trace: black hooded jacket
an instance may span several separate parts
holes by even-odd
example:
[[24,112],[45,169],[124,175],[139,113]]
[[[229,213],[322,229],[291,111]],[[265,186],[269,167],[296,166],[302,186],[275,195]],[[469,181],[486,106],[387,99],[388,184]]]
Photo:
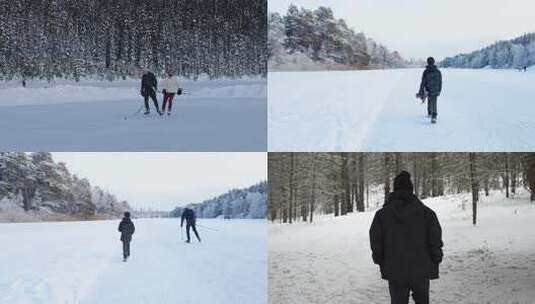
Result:
[[196,218],[195,214],[193,210],[188,208],[185,208],[182,213],[181,218],[181,225],[182,227],[183,223],[185,219],[188,225],[195,225]]
[[370,239],[373,261],[380,266],[382,278],[386,280],[405,281],[427,279],[437,279],[439,275],[439,264],[442,260],[443,254],[442,250],[443,244],[441,236],[441,227],[435,213],[421,202],[414,194],[406,191],[395,191],[389,195],[384,207],[377,211],[370,229]]
[[424,71],[422,77],[420,88],[420,95],[427,91],[427,95],[432,96],[439,96],[441,92],[442,88],[442,77],[441,73],[434,63],[433,65],[428,65]]
[[135,231],[135,227],[134,224],[129,217],[124,217],[121,221],[118,228],[118,231],[121,232],[121,241],[125,242],[130,242]]
[[148,72],[142,76],[141,86],[141,90],[143,97],[152,93],[156,93],[157,87],[157,80],[155,75],[151,72]]

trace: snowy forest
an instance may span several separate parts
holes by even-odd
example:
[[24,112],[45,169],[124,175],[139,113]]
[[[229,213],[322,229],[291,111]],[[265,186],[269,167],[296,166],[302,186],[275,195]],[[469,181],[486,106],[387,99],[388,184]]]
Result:
[[92,186],[87,179],[78,177],[70,172],[64,163],[58,163],[54,161],[51,154],[46,152],[28,153],[0,152],[0,221],[10,222],[23,221],[56,220],[66,220],[112,218],[119,217],[125,210],[132,210],[126,201],[118,201],[114,195],[96,186]]
[[[249,219],[262,219],[266,218],[267,206],[267,182],[262,182],[245,189],[233,189],[224,194],[202,202],[194,204],[190,204],[186,206],[194,210],[198,218],[216,218]],[[180,217],[182,213],[183,207],[177,207],[170,214],[171,217]]]
[[342,216],[354,212],[361,212],[381,206],[392,188],[393,178],[402,170],[408,170],[412,176],[416,195],[421,199],[457,193],[471,193],[472,200],[461,204],[470,204],[473,211],[472,220],[475,225],[477,221],[477,206],[480,196],[488,196],[490,191],[498,190],[503,192],[504,197],[513,197],[521,186],[531,192],[531,201],[535,203],[535,153],[269,153],[268,174],[270,190],[268,208],[268,216],[271,221],[290,223],[298,221],[312,222],[316,214],[331,214],[335,216]]
[[520,69],[531,66],[535,64],[535,33],[529,33],[508,41],[500,41],[481,49],[468,54],[462,54],[452,57],[445,58],[440,64],[443,67],[466,68],[474,68],[476,69],[488,67],[498,69],[502,69],[511,68]]
[[18,0],[0,2],[0,80],[40,78],[50,80],[57,78],[79,79],[83,77],[96,76],[111,80],[136,75],[139,67],[147,67],[160,76],[166,71],[172,71],[178,75],[195,79],[200,75],[207,75],[211,78],[226,77],[234,78],[252,75],[267,75],[266,37],[267,33],[267,0],[250,1],[246,0],[173,0],[132,0]]
[[356,32],[345,23],[344,19],[336,19],[331,9],[326,7],[319,7],[315,11],[290,5],[284,17],[277,13],[269,13],[268,20],[268,54],[270,70],[322,68],[338,68],[355,69],[378,68],[398,68],[412,64],[407,62],[395,51],[391,52],[384,46],[367,37],[361,32]]

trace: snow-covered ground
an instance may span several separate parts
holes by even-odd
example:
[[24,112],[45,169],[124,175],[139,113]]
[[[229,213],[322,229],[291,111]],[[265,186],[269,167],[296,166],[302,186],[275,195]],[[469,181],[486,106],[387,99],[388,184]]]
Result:
[[[480,203],[478,225],[474,227],[471,223],[470,195],[464,194],[424,200],[425,204],[435,210],[442,226],[444,245],[444,260],[440,267],[440,279],[431,281],[431,302],[439,304],[479,303],[535,303],[535,231],[533,223],[535,216],[535,204],[528,201],[524,194],[521,198],[505,200],[502,193],[495,193]],[[301,223],[289,225],[272,224],[269,230],[268,282],[269,288],[269,303],[303,304],[318,303],[389,303],[388,283],[380,278],[379,267],[372,262],[368,233],[374,211],[337,218],[323,216],[314,224]],[[463,200],[466,210],[462,210]]]
[[76,304],[109,303],[166,303],[217,304],[254,303],[263,304],[267,302],[266,272],[267,254],[267,226],[264,221],[237,220],[233,221],[199,219],[199,224],[209,228],[198,227],[203,242],[188,244],[181,241],[178,219],[134,219],[136,229],[131,246],[131,257],[127,263],[122,262],[122,249],[117,230],[118,221],[11,224],[0,224],[0,273],[0,303],[34,304],[49,303]]
[[526,73],[515,70],[467,70],[443,69],[443,91],[438,100],[438,123],[432,126],[427,116],[427,107],[415,98],[421,78],[422,69],[404,69],[398,70],[307,72],[274,72],[269,74],[268,135],[269,151],[467,151],[535,151],[535,142],[532,138],[535,131],[535,92],[534,88],[535,74],[532,70]]
[[[86,80],[79,83],[64,81],[50,85],[43,82],[30,82],[27,88],[21,88],[20,83],[8,82],[0,85],[0,150],[11,151],[265,151],[267,146],[267,87],[266,79],[218,80],[180,81],[187,94],[175,97],[172,116],[158,117],[151,101],[151,116],[145,116],[141,113],[135,113],[143,106],[143,99],[139,94],[139,80],[116,81],[112,82]],[[162,94],[158,94],[158,103],[162,106]]]

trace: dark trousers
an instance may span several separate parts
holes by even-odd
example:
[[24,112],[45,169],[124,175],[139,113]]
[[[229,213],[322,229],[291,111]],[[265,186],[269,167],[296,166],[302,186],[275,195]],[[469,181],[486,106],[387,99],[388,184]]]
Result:
[[437,118],[437,97],[439,96],[428,96],[428,114],[433,118]]
[[126,258],[130,256],[130,241],[125,241],[121,242],[123,243],[123,257]]
[[167,102],[168,104],[168,111],[170,112],[172,108],[172,104],[175,94],[176,93],[165,93],[163,102],[162,111],[165,111],[166,107]]
[[190,228],[192,229],[196,236],[199,242],[201,241],[201,240],[198,233],[196,229],[195,223],[187,223],[186,228],[187,241],[190,242]]
[[145,108],[148,113],[149,109],[149,96],[153,101],[154,105],[158,113],[160,111],[159,108],[155,91],[149,88],[145,90],[144,98]]
[[389,290],[391,298],[391,304],[408,304],[410,292],[412,291],[412,298],[416,304],[429,304],[429,279],[422,279],[424,280],[410,281],[406,281],[402,282],[389,280]]

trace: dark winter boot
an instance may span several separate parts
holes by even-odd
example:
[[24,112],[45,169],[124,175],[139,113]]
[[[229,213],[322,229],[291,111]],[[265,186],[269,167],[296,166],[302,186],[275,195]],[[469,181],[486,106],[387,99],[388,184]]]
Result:
[[145,110],[144,115],[149,115],[150,113],[150,111],[146,111]]
[[431,120],[432,125],[433,124],[436,124],[437,119],[435,118],[437,117],[433,117]]

